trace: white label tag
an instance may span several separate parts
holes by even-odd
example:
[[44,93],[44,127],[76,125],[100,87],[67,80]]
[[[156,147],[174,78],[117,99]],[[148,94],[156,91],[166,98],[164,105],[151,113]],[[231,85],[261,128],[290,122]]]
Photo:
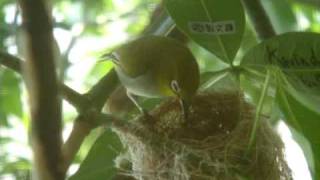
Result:
[[189,28],[192,33],[203,34],[221,35],[224,34],[232,34],[236,32],[236,28],[235,23],[234,21],[219,21],[217,22],[189,22],[188,24]]

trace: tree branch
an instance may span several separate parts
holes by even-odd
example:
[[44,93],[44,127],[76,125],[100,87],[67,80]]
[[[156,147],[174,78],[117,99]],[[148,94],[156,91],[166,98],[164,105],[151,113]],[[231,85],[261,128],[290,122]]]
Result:
[[32,134],[31,136],[35,168],[34,175],[35,179],[54,180],[60,180],[64,179],[65,175],[61,167],[63,162],[61,148],[62,141],[61,134],[61,100],[59,96],[57,79],[55,69],[55,62],[52,43],[53,43],[53,37],[51,17],[47,9],[47,2],[43,0],[20,0],[19,2],[21,6],[24,27],[27,37],[27,43],[26,47],[28,53],[25,64],[28,93],[30,97],[32,124]]
[[93,107],[100,111],[107,100],[111,94],[116,88],[119,83],[118,77],[114,69],[113,69],[111,70],[110,70],[108,74],[107,74],[102,78],[101,78],[99,82],[92,87],[90,91],[86,94],[86,97],[90,100],[92,107]]
[[92,129],[92,125],[91,125],[87,122],[83,121],[78,117],[76,121],[74,122],[72,131],[71,132],[68,139],[67,140],[64,144],[62,150],[64,159],[64,163],[63,168],[65,172],[67,171],[70,165],[81,146],[86,136],[90,133]]
[[0,65],[6,66],[8,68],[15,71],[16,72],[20,74],[21,74],[21,62],[23,61],[18,58],[14,56],[7,53],[3,52],[0,51]]
[[243,4],[249,17],[260,40],[264,40],[274,36],[276,35],[275,31],[268,16],[267,15],[260,1],[261,0],[242,0],[242,4]]

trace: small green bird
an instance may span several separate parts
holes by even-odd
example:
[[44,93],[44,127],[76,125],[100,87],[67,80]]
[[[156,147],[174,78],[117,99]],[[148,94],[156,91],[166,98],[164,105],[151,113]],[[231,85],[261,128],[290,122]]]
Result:
[[190,104],[192,98],[195,94],[199,85],[199,70],[197,62],[189,49],[183,44],[173,39],[159,36],[145,36],[122,45],[110,54],[107,54],[102,57],[109,57],[114,62],[116,71],[120,81],[127,90],[127,96],[131,99],[141,112],[146,113],[142,107],[140,106],[132,95],[135,95],[147,97],[164,97],[175,96],[179,98],[182,109],[182,113],[185,119],[187,118]]

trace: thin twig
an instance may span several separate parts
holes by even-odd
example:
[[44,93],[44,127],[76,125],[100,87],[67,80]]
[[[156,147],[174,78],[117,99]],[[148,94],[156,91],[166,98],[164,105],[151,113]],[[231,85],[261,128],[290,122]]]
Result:
[[60,83],[60,90],[62,95],[64,99],[77,109],[78,112],[80,112],[87,108],[89,103],[89,100],[81,94],[64,84],[62,83]]
[[22,60],[21,60],[17,57],[4,52],[1,52],[0,50],[0,65],[2,65],[20,74],[21,72],[21,64]]
[[[79,111],[85,109],[88,104],[89,103],[87,99],[77,92],[72,89],[66,85],[62,83],[60,83],[59,86],[63,97]],[[21,68],[25,62],[17,57],[9,54],[8,53],[0,52],[0,65],[2,65],[10,69],[11,69],[20,74],[22,73]]]

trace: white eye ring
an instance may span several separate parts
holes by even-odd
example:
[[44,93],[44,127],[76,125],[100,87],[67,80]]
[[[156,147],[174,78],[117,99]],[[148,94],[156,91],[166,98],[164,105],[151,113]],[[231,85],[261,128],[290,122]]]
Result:
[[179,93],[181,90],[179,85],[177,81],[176,80],[172,80],[170,86],[171,84],[171,87],[174,92]]

